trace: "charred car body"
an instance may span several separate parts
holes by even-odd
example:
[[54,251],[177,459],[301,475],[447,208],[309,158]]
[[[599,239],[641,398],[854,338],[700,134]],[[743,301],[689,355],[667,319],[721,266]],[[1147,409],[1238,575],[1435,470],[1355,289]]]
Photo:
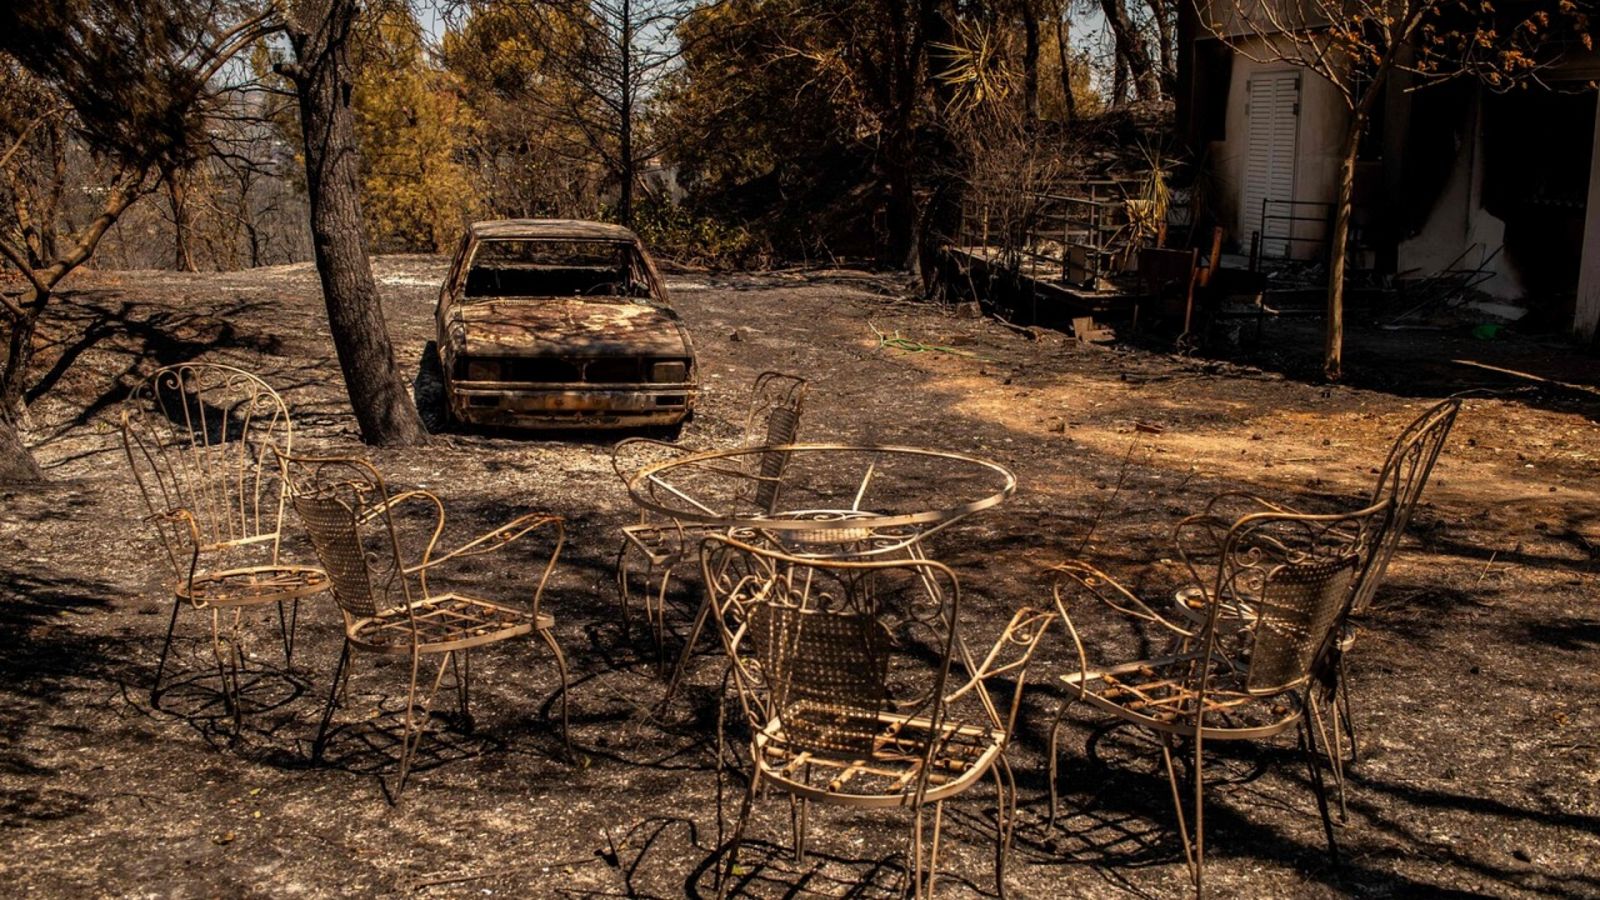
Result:
[[690,337],[668,301],[655,265],[632,231],[617,225],[569,220],[504,220],[471,224],[441,290],[436,312],[438,362],[443,376],[445,406],[451,419],[474,424],[535,428],[674,427],[691,416],[697,392],[695,359]]

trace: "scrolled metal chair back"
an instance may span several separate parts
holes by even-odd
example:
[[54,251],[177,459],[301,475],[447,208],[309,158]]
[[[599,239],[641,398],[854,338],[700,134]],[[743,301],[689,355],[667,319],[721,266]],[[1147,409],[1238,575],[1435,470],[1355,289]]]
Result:
[[120,419],[124,447],[137,487],[176,574],[182,578],[198,550],[252,553],[269,565],[277,561],[285,499],[284,486],[270,448],[291,449],[292,427],[285,402],[269,385],[251,373],[230,366],[207,363],[186,363],[158,369],[137,386],[121,406]]
[[849,562],[802,559],[716,535],[702,544],[702,561],[719,631],[733,669],[734,682],[752,730],[760,732],[776,721],[787,750],[817,754],[869,754],[884,736],[883,712],[923,717],[936,725],[918,738],[906,736],[894,751],[913,756],[927,756],[935,750],[928,738],[944,718],[945,687],[957,638],[955,625],[960,589],[951,571],[928,560]]
[[1382,468],[1372,495],[1372,502],[1389,501],[1389,512],[1381,536],[1373,545],[1373,551],[1362,572],[1353,608],[1357,614],[1365,610],[1382,581],[1389,563],[1403,535],[1460,409],[1461,399],[1450,398],[1430,408],[1410,423],[1397,438]]
[[[808,382],[803,378],[768,370],[759,375],[753,384],[751,404],[746,422],[745,441],[747,446],[782,446],[797,443]],[[757,484],[753,501],[763,511],[769,513],[776,511],[782,476],[790,454],[785,452],[761,453],[756,462]]]
[[358,459],[279,456],[292,503],[329,578],[336,603],[347,618],[368,618],[413,599],[401,555],[401,543],[392,513],[393,500],[382,477],[370,464]]
[[[1299,688],[1320,674],[1319,667],[1339,628],[1350,611],[1359,575],[1389,510],[1387,500],[1349,514],[1309,515],[1274,512],[1245,515],[1229,529],[1223,542],[1212,597],[1246,598],[1256,609],[1244,679],[1245,689],[1252,694],[1271,695]],[[1218,614],[1224,604],[1214,602],[1203,635],[1207,648],[1216,646]]]

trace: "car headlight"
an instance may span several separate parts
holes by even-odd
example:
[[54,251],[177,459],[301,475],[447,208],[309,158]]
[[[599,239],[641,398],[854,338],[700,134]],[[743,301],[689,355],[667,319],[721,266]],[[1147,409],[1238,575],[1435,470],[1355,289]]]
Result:
[[468,359],[465,368],[465,379],[471,381],[492,381],[501,380],[502,366],[497,360]]
[[679,383],[687,381],[688,364],[684,361],[653,362],[650,369],[650,380],[655,383]]

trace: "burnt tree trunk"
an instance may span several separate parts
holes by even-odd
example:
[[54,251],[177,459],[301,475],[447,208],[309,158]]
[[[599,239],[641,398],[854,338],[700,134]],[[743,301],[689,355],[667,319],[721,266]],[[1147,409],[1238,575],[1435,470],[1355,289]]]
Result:
[[8,411],[0,410],[0,484],[29,484],[44,481],[44,474],[32,457],[21,437],[15,422]]
[[620,73],[619,152],[619,198],[617,216],[621,224],[631,228],[633,224],[634,186],[636,178],[633,143],[634,92],[633,87],[633,27],[631,0],[623,0],[619,50]]
[[1123,0],[1101,0],[1102,9],[1114,36],[1118,61],[1127,66],[1127,72],[1133,82],[1136,96],[1141,101],[1157,99],[1160,93],[1159,81],[1146,44],[1130,17]]
[[21,318],[13,317],[9,323],[4,366],[0,371],[0,484],[38,482],[44,479],[43,473],[33,458],[20,434],[20,421],[25,400],[26,376],[32,353],[32,342],[41,305],[36,291],[30,291],[21,305],[26,314]]
[[1024,32],[1023,76],[1024,112],[1026,124],[1031,127],[1037,124],[1040,116],[1039,103],[1039,71],[1040,39],[1038,15],[1034,5],[1035,0],[1022,0],[1020,7]]
[[1329,247],[1324,376],[1331,381],[1338,381],[1342,375],[1343,307],[1347,249],[1353,200],[1354,173],[1361,137],[1365,122],[1365,111],[1359,108],[1352,113],[1343,144],[1333,225]]
[[426,433],[396,365],[395,355],[371,268],[358,186],[358,164],[350,99],[348,42],[357,12],[355,0],[298,0],[288,30],[297,63],[284,69],[295,83],[299,103],[315,258],[322,285],[333,342],[363,440],[372,445],[399,446],[426,443]]
[[[1158,82],[1164,96],[1173,97],[1177,89],[1177,75],[1173,55],[1173,40],[1174,22],[1173,11],[1166,0],[1146,0],[1148,7],[1151,11],[1157,34],[1157,58],[1159,62]],[[1177,0],[1181,4],[1185,0]]]
[[1062,4],[1055,16],[1055,35],[1059,66],[1059,77],[1063,94],[1063,101],[1066,120],[1070,122],[1078,118],[1077,104],[1072,84],[1072,71],[1070,61],[1069,36],[1070,23],[1066,4]]
[[173,267],[175,271],[186,272],[197,272],[190,246],[191,242],[189,215],[186,187],[181,180],[181,174],[174,172],[166,176],[168,196],[174,223],[174,254]]

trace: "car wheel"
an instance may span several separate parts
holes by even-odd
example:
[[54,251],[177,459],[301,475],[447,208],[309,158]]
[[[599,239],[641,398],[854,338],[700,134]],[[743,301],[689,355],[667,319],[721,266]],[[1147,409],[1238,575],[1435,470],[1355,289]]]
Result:
[[452,423],[449,406],[446,395],[446,387],[436,342],[430,340],[424,347],[413,386],[414,400],[420,417],[428,433],[439,433],[447,430]]

